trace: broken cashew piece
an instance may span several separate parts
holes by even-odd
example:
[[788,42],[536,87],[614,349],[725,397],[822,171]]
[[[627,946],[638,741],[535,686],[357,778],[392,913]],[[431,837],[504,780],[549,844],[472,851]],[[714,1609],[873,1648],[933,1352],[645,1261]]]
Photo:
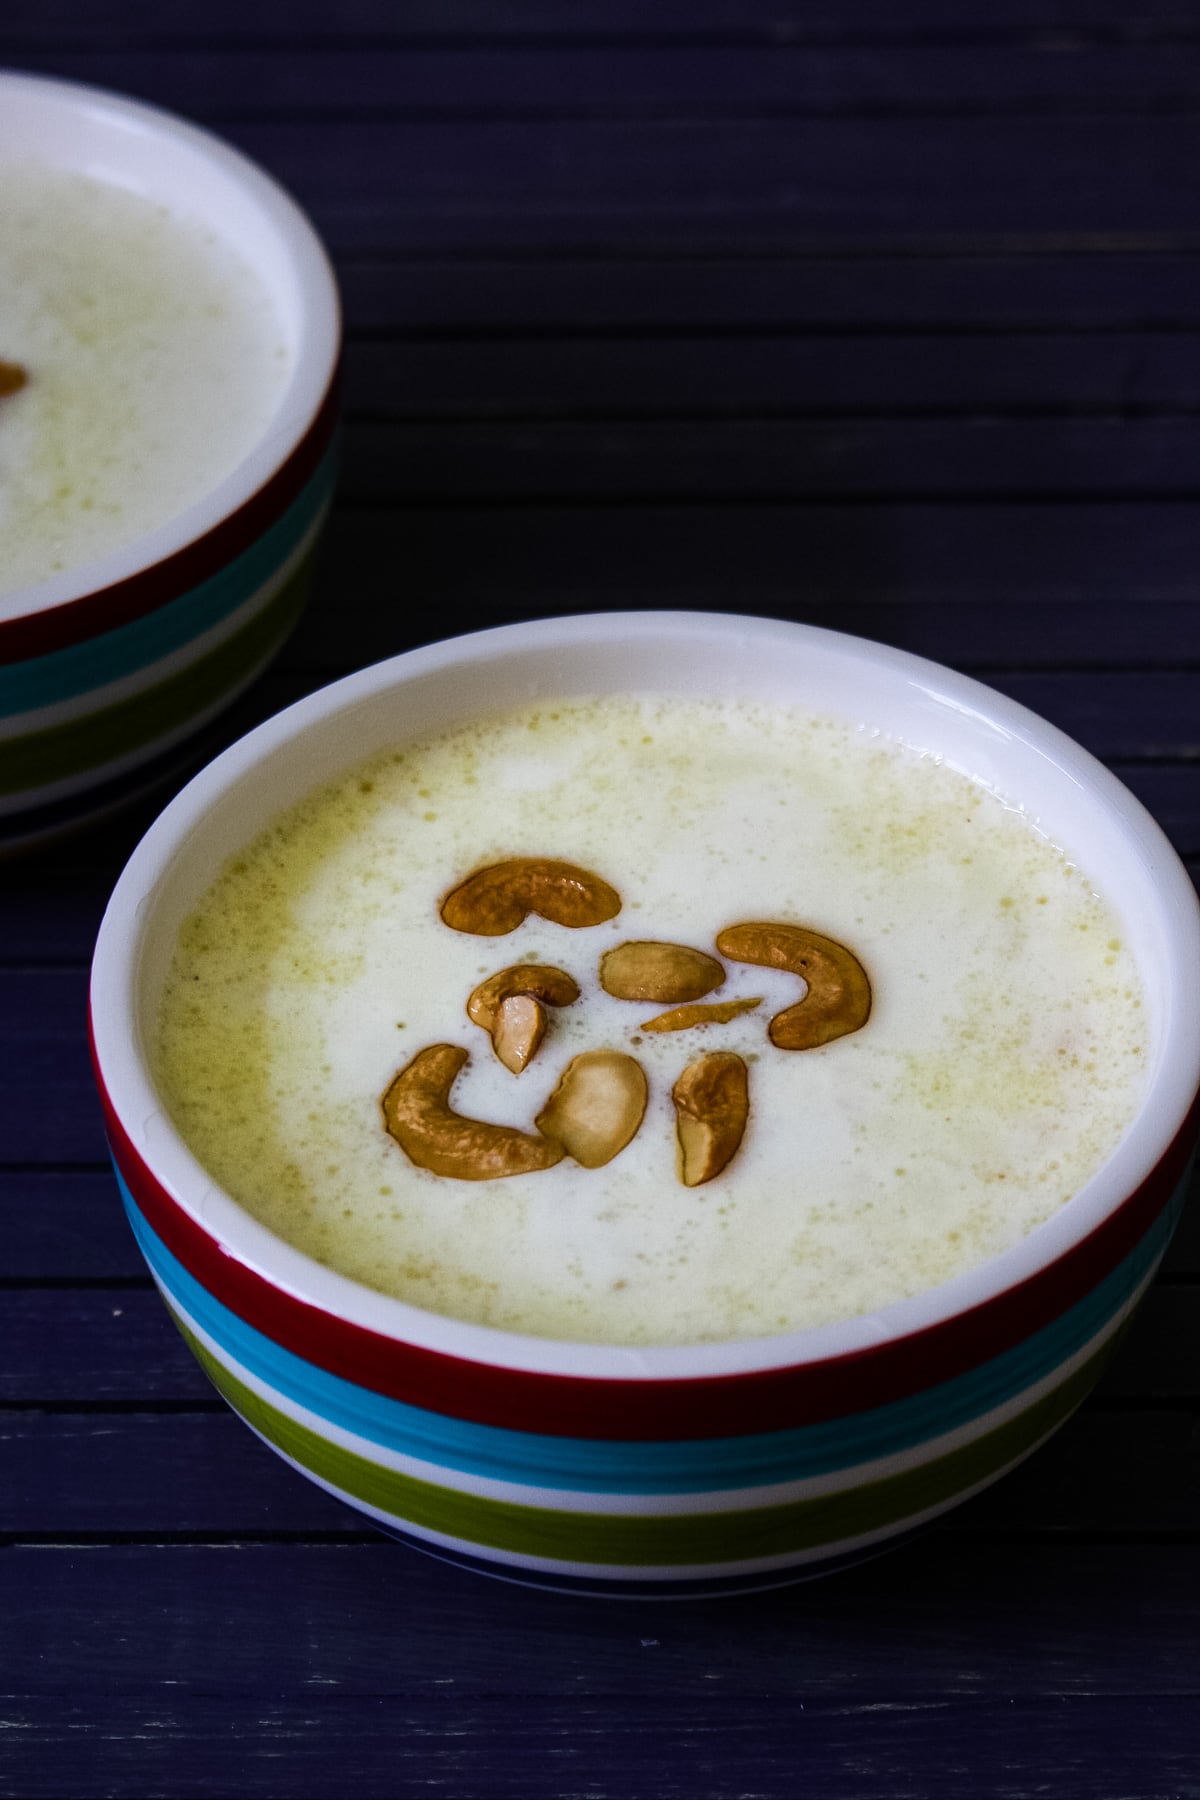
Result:
[[541,1046],[547,1027],[547,1014],[540,1002],[529,995],[513,995],[501,1003],[491,1035],[494,1049],[498,1059],[513,1075],[520,1075]]
[[618,999],[647,1002],[680,1002],[695,1001],[722,985],[726,972],[718,961],[706,953],[683,945],[651,941],[629,941],[603,954],[600,964],[600,982],[605,992]]
[[701,1057],[686,1068],[675,1083],[672,1093],[676,1115],[680,1178],[687,1187],[696,1187],[713,1179],[725,1169],[740,1146],[749,1116],[748,1073],[744,1060],[733,1052],[716,1052]]
[[469,1059],[467,1051],[458,1046],[439,1044],[421,1050],[395,1078],[381,1099],[386,1130],[416,1166],[441,1176],[477,1182],[549,1168],[561,1161],[564,1153],[561,1144],[508,1127],[464,1117],[450,1109],[449,1094],[455,1080]]
[[769,1026],[770,1041],[782,1050],[803,1050],[817,1047],[861,1029],[870,1015],[872,997],[868,975],[852,952],[842,944],[800,926],[774,922],[750,922],[727,927],[719,933],[716,942],[721,954],[735,961],[784,970],[797,975],[807,983],[807,991],[798,1003],[775,1015]]
[[514,858],[478,869],[443,898],[439,915],[450,928],[473,935],[496,936],[509,934],[532,912],[556,924],[575,929],[598,925],[617,915],[622,903],[617,892],[597,875],[572,863],[534,858]]
[[681,1031],[708,1024],[725,1023],[746,1012],[754,1010],[762,1003],[762,995],[720,1003],[695,1004],[676,1007],[642,1023],[639,1027],[642,1032],[659,1033]]
[[475,988],[466,1004],[469,1018],[489,1033],[498,1059],[514,1074],[519,1075],[536,1053],[544,1037],[547,1024],[546,1006],[566,1006],[579,999],[580,989],[569,973],[550,965],[518,964],[499,971]]
[[21,390],[28,382],[27,371],[20,365],[0,358],[0,398]]
[[630,1142],[640,1126],[646,1107],[648,1086],[645,1074],[636,1060],[622,1051],[600,1050],[580,1053],[567,1065],[537,1121],[538,1129],[584,1168],[597,1168],[609,1162]]

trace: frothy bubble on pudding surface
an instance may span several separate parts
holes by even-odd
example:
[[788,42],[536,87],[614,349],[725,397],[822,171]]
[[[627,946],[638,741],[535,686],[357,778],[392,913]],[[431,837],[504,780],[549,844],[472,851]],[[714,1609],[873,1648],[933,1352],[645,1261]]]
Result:
[[256,273],[209,227],[118,186],[27,160],[0,164],[0,358],[24,377],[0,398],[0,594],[32,585],[121,548],[195,503],[230,473],[263,433],[283,393],[291,356],[271,298]]
[[[182,930],[163,998],[153,1063],[167,1109],[202,1163],[242,1205],[285,1239],[340,1272],[435,1312],[539,1335],[618,1344],[674,1344],[761,1335],[853,1317],[946,1280],[1015,1243],[1077,1192],[1113,1151],[1140,1105],[1148,1038],[1140,981],[1117,919],[1083,873],[1020,812],[960,773],[863,727],[764,704],[641,696],[555,702],[495,715],[382,755],[308,796],[229,862]],[[390,1127],[386,1098],[411,1069],[435,1073],[452,1114],[552,1146],[533,1166],[483,1173],[453,1156],[425,1167]],[[584,871],[616,899],[563,921],[554,910],[467,915],[456,901],[481,871],[527,864]],[[775,1027],[837,979],[850,993],[838,1036]],[[616,1135],[599,1149],[572,1114],[597,1091],[624,1106]],[[760,951],[767,926],[776,941],[827,946],[805,978]],[[542,1024],[514,1009],[505,1040],[498,1015],[544,983]],[[733,1129],[710,1130],[713,1107],[740,1110]]]

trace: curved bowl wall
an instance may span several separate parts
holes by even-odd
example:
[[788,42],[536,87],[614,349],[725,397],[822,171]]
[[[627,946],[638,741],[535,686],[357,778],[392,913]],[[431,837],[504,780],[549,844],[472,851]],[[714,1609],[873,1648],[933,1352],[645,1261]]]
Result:
[[374,1522],[440,1556],[542,1585],[610,1592],[742,1591],[828,1572],[914,1530],[994,1480],[1051,1434],[1087,1395],[1158,1264],[1183,1201],[1182,1141],[1106,1235],[1042,1284],[1014,1289],[951,1335],[889,1345],[870,1361],[779,1369],[685,1390],[683,1382],[639,1385],[521,1379],[481,1382],[471,1364],[385,1357],[367,1335],[345,1339],[326,1318],[220,1266],[126,1142],[110,1112],[115,1161],[127,1214],[152,1274],[183,1336],[218,1389],[249,1425],[292,1464]]
[[292,201],[264,174],[218,140],[154,109],[72,84],[4,74],[0,78],[0,162],[21,155],[85,174],[92,170],[214,225],[258,268],[275,296],[295,369],[261,440],[212,492],[137,541],[32,588],[0,596],[0,849],[32,841],[120,803],[155,782],[180,761],[188,742],[251,682],[283,642],[301,610],[333,482],[340,315],[333,275],[319,240]]
[[[1176,1219],[1200,1120],[1200,921],[1190,883],[1153,823],[1114,780],[1054,730],[974,684],[892,651],[773,622],[644,615],[513,628],[397,659],[301,703],[230,750],[168,809],[127,870],[101,934],[93,982],[94,1057],[125,1207],[154,1278],[191,1348],[232,1407],[289,1462],[374,1522],[434,1554],[525,1582],[607,1593],[742,1591],[824,1573],[900,1539],[992,1481],[1048,1437],[1089,1392],[1153,1273]],[[1044,817],[1071,806],[1094,855],[1105,852],[1119,900],[1142,910],[1134,927],[1157,1021],[1150,1097],[1115,1156],[1093,1182],[1020,1245],[951,1283],[862,1319],[771,1339],[639,1351],[527,1338],[426,1314],[319,1268],[254,1223],[194,1165],[158,1109],[139,1045],[164,947],[212,862],[323,773],[369,754],[379,731],[419,730],[421,713],[493,696],[616,689],[690,631],[708,646],[688,678],[698,692],[715,669],[756,662],[785,686],[802,665],[835,711],[838,683],[868,706],[898,681],[935,732],[943,712],[994,745],[997,760],[1025,792],[1042,760],[1052,764],[1037,798]]]

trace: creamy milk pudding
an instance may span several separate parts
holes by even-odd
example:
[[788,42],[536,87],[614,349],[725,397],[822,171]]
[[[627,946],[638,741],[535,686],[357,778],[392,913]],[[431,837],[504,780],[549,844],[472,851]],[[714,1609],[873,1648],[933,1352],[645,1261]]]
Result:
[[283,392],[290,356],[272,302],[255,272],[210,229],[116,186],[28,162],[0,166],[0,360],[26,378],[7,377],[0,393],[0,594],[31,584],[120,548],[198,500],[230,472],[260,437]]
[[[499,715],[380,757],[308,797],[228,864],[182,932],[164,996],[153,1062],[170,1114],[200,1160],[235,1198],[284,1239],[344,1274],[428,1309],[505,1328],[580,1340],[659,1345],[765,1334],[857,1315],[944,1281],[1016,1242],[1076,1192],[1113,1151],[1139,1105],[1148,1040],[1139,979],[1118,922],[1081,872],[1018,811],[936,760],[843,722],[747,703],[638,696],[558,703]],[[473,876],[506,863],[570,863],[609,890],[599,923],[560,923],[532,912],[512,929],[481,936]],[[643,1108],[609,1161],[555,1140],[555,1093],[576,1061],[600,1051],[641,1071]],[[515,1173],[422,1166],[421,1130],[449,1145],[448,1110],[462,1116],[469,1165],[479,1121],[553,1146],[554,1165]],[[714,1133],[681,1159],[680,1077],[696,1063],[732,1079],[734,1124],[708,1165]],[[543,1008],[543,1039],[515,1014],[506,1044],[492,1007],[469,1016],[468,1001],[503,971],[524,1007],[519,970],[530,964],[559,971],[568,986]],[[779,1047],[778,1018],[842,981],[840,1033],[806,1048]],[[385,1105],[432,1061],[442,1063],[443,1102],[430,1102],[407,1149]],[[833,946],[799,973],[744,958],[759,927]],[[657,999],[621,998],[645,973],[646,946],[669,967]],[[681,968],[692,969],[691,998],[676,999]]]

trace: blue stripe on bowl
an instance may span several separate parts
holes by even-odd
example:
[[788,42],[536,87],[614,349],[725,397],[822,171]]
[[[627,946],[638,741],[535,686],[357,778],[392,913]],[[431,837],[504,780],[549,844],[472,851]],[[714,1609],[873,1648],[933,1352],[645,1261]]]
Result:
[[76,697],[159,661],[221,622],[261,588],[300,542],[331,497],[336,469],[337,444],[327,450],[312,477],[289,507],[243,554],[203,583],[130,623],[59,651],[0,667],[0,717],[9,717]]
[[1095,1338],[1139,1287],[1164,1249],[1183,1203],[1184,1183],[1131,1255],[1080,1303],[1011,1351],[981,1366],[899,1402],[830,1422],[751,1436],[657,1442],[576,1439],[515,1431],[439,1415],[363,1388],[300,1358],[255,1330],[213,1298],[181,1265],[147,1223],[118,1173],[127,1213],[147,1263],[169,1293],[215,1344],[276,1393],[348,1432],[401,1454],[473,1476],[565,1490],[635,1494],[697,1493],[762,1486],[821,1475],[887,1456],[968,1424],[1039,1382]]

